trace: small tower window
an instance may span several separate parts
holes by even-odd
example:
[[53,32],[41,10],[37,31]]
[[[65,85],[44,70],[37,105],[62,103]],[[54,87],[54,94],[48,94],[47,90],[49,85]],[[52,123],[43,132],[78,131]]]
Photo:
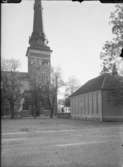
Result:
[[49,64],[48,60],[44,60],[42,63],[42,65],[48,65]]

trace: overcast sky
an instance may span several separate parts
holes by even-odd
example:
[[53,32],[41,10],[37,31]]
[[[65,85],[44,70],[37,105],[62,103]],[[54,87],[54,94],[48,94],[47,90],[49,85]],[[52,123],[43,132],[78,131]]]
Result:
[[[90,79],[99,75],[100,69],[100,61],[99,56],[103,46],[106,40],[111,40],[113,36],[111,31],[111,27],[109,24],[109,20],[110,12],[114,10],[114,4],[102,4],[99,2],[85,2],[81,3],[68,1],[61,2],[51,1],[53,2],[43,1],[43,12],[44,30],[50,46],[53,51],[51,58],[52,65],[61,67],[64,80],[66,80],[71,76],[75,76],[80,82],[82,84]],[[28,45],[29,37],[32,33],[33,19],[33,8],[34,0],[24,0],[19,4],[3,4],[2,7],[2,56],[6,58],[14,58],[19,59],[21,64],[20,71],[27,71],[27,61],[26,52]]]

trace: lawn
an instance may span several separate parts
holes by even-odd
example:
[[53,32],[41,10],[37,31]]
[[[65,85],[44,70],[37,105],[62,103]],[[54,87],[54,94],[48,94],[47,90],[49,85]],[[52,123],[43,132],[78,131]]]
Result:
[[123,123],[110,123],[90,122],[78,120],[64,119],[59,119],[39,118],[35,119],[29,118],[31,119],[24,119],[8,120],[6,119],[2,120],[2,167],[123,167],[123,148],[122,146],[123,142]]

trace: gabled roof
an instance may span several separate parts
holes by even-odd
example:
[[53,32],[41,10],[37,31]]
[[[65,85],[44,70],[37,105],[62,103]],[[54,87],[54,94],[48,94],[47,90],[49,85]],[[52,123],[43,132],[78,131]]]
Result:
[[123,77],[119,76],[114,76],[111,74],[108,73],[101,75],[95,78],[90,80],[83,85],[75,92],[70,96],[75,96],[77,95],[86,93],[95,91],[100,90],[109,90],[117,88],[118,84],[119,85],[118,83],[123,84]]

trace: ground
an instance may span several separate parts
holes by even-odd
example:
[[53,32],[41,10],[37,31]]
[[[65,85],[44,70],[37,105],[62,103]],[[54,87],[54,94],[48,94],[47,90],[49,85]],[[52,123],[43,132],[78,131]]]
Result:
[[109,123],[90,122],[78,120],[66,119],[59,119],[39,118],[35,119],[30,118],[26,119],[7,120],[7,119],[2,120],[2,167],[123,167],[123,124],[119,123],[107,122]]

